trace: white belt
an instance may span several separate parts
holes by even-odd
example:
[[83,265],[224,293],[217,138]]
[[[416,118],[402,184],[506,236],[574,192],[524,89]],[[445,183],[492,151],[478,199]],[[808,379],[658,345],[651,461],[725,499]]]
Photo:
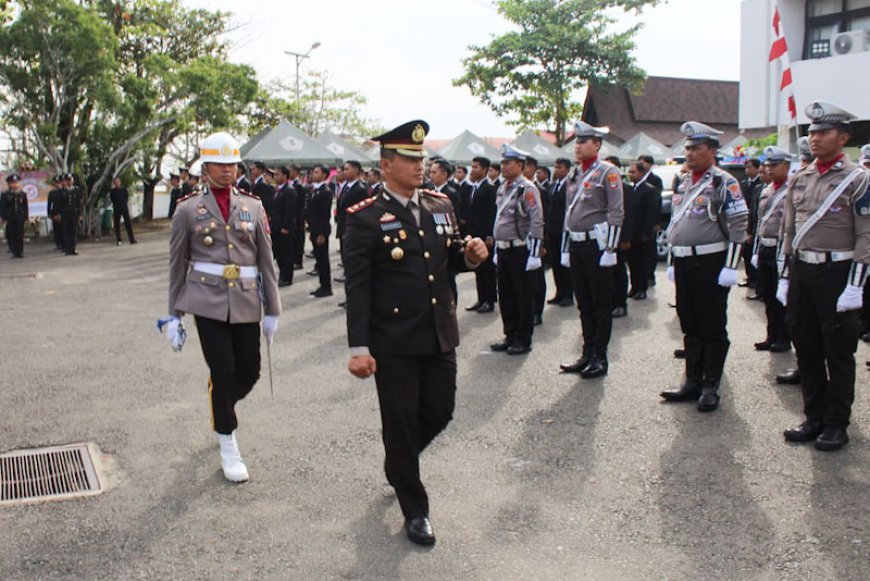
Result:
[[778,238],[768,238],[760,237],[759,242],[760,246],[767,247],[776,247],[778,244]]
[[256,266],[240,266],[233,264],[224,264],[200,262],[194,262],[193,269],[198,272],[215,276],[220,276],[228,280],[235,280],[241,278],[248,279],[257,278],[258,274],[258,270]]
[[508,241],[496,241],[495,244],[497,248],[502,250],[511,248],[516,247],[522,247],[526,246],[525,240],[510,240]]
[[728,246],[728,242],[720,242],[711,244],[695,246],[671,246],[671,252],[672,256],[678,258],[683,258],[687,257],[708,255],[727,250]]
[[840,262],[854,259],[854,251],[834,252],[826,252],[804,251],[799,251],[797,251],[797,260],[810,264],[824,264],[830,262]]
[[576,242],[582,242],[589,241],[598,239],[594,231],[582,232],[573,232],[569,231],[569,237],[571,241]]

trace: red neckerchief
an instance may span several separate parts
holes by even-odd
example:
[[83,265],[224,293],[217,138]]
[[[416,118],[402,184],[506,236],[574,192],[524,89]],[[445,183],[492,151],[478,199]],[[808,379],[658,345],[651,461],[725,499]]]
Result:
[[829,171],[833,166],[846,155],[842,152],[838,157],[828,162],[822,162],[821,160],[817,160],[817,167],[820,175],[823,175]]
[[698,171],[694,171],[693,169],[692,176],[692,181],[693,185],[699,182],[701,178],[705,175],[709,168],[704,170]]
[[775,182],[773,183],[773,187],[774,191],[776,191],[780,189],[785,183],[785,181],[781,181],[783,182]]
[[213,194],[218,205],[222,216],[226,223],[229,219],[230,213],[230,193],[231,187],[219,188],[213,185],[210,189]]
[[596,155],[594,158],[587,160],[582,160],[581,162],[581,166],[583,173],[586,173],[593,164],[598,161],[598,157]]

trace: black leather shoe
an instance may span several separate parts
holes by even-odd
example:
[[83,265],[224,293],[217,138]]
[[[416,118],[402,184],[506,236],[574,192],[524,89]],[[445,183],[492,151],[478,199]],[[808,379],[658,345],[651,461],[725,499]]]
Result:
[[561,297],[557,296],[554,297],[546,301],[547,304],[557,304],[562,300]]
[[767,340],[760,342],[754,344],[754,346],[755,350],[760,351],[769,351],[771,348],[771,343]]
[[824,426],[820,422],[810,421],[805,421],[797,427],[784,430],[783,434],[786,441],[792,442],[803,443],[814,441],[821,435],[824,430]]
[[674,358],[679,359],[685,359],[686,357],[686,353],[685,349],[675,349],[673,354]]
[[347,301],[343,301],[337,304],[339,305],[336,305],[340,308],[347,308]]
[[715,411],[718,407],[720,399],[717,387],[704,386],[702,389],[701,394],[698,400],[698,412],[708,412]]
[[574,302],[573,298],[571,296],[567,296],[563,298],[558,303],[560,307],[568,307],[573,306]]
[[434,532],[428,517],[421,517],[417,518],[410,518],[405,520],[405,528],[408,539],[415,544],[423,546],[431,546],[435,544],[436,540]]
[[601,377],[607,374],[608,370],[608,363],[606,359],[601,357],[593,356],[588,364],[584,369],[580,371],[580,374],[583,379],[592,379]]
[[506,339],[500,342],[490,345],[491,351],[500,352],[506,351],[514,344],[510,341]]
[[303,269],[303,265],[301,264],[294,264],[294,270],[301,270]]
[[630,298],[634,298],[637,294],[639,292],[633,289],[627,293],[627,297]]
[[648,286],[653,287],[657,286],[656,285],[656,279],[654,278],[650,278],[648,282]]
[[533,323],[534,326],[539,326],[543,324],[543,322],[542,315],[535,315]]
[[309,276],[318,276],[319,274],[319,272],[315,269],[305,273]]
[[863,334],[861,338],[862,341],[868,343],[870,343],[870,332],[866,332],[868,333]]
[[585,355],[579,359],[575,362],[570,364],[561,364],[560,367],[561,371],[565,373],[578,373],[582,371],[585,367],[589,365],[592,356]]
[[753,301],[761,301],[762,299],[761,295],[755,294],[746,297],[746,300]]
[[482,314],[493,312],[494,310],[494,305],[491,303],[483,303],[476,311],[479,313],[484,313]]
[[824,451],[835,451],[840,449],[847,444],[849,440],[846,429],[832,426],[826,426],[822,432],[815,441],[814,445],[817,450]]
[[771,353],[782,353],[790,351],[791,347],[790,343],[786,342],[776,342],[771,344],[769,349]]
[[738,287],[743,288],[745,288],[750,287],[750,283],[747,281],[743,281],[738,284]]
[[311,294],[315,298],[321,298],[328,297],[333,295],[332,289],[324,289],[320,288],[315,291]]
[[483,303],[479,301],[470,306],[465,308],[466,311],[476,311],[480,308],[481,308],[484,303]]
[[647,292],[645,291],[638,291],[632,298],[635,300],[645,300],[649,297],[647,297]]
[[520,355],[528,353],[532,350],[531,346],[528,346],[520,344],[512,344],[506,351],[508,355]]
[[346,280],[344,276],[338,276],[333,278],[333,281],[337,283],[343,284]]
[[627,308],[623,307],[617,307],[612,310],[611,314],[612,318],[622,318],[627,316]]
[[662,391],[659,395],[667,402],[684,402],[697,400],[701,394],[700,384],[686,381],[678,390]]
[[776,383],[784,385],[799,385],[801,381],[799,369],[790,369],[785,372],[776,376]]

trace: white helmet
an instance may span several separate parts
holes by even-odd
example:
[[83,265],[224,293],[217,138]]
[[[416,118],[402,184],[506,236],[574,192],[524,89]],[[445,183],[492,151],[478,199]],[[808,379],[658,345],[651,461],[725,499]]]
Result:
[[203,163],[210,163],[228,164],[241,162],[239,142],[229,134],[224,132],[218,132],[207,137],[200,145],[200,161]]

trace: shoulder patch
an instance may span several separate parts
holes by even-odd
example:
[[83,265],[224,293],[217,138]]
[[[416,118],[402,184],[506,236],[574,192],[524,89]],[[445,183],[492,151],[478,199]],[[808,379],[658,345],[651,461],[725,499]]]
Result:
[[356,213],[361,210],[370,206],[377,200],[377,196],[373,196],[365,199],[360,202],[353,205],[347,208],[346,211],[347,213],[352,214]]
[[449,197],[445,194],[431,190],[421,190],[423,193],[434,197],[444,199],[448,199],[449,201]]
[[260,197],[249,192],[245,190],[237,189],[238,193],[245,196],[255,199],[259,201]]

